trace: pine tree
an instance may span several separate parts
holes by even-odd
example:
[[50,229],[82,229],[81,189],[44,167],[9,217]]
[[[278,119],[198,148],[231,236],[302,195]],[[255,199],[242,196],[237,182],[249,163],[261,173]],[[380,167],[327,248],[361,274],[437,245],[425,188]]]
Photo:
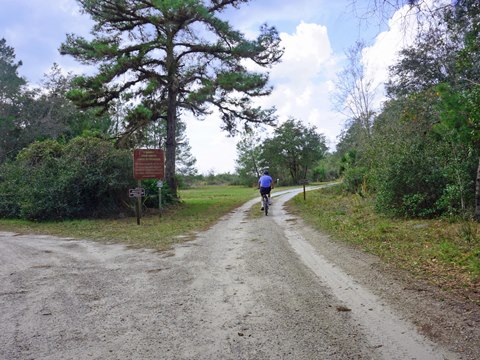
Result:
[[102,107],[105,111],[118,99],[130,104],[126,134],[157,121],[165,121],[167,125],[165,179],[175,195],[177,186],[175,178],[176,144],[175,135],[179,117],[187,110],[199,118],[210,114],[213,108],[219,109],[223,122],[223,129],[234,134],[240,122],[247,128],[254,124],[267,124],[275,121],[274,108],[264,109],[254,106],[252,98],[270,94],[272,89],[268,84],[268,74],[249,71],[246,65],[249,61],[266,68],[278,62],[282,54],[279,37],[275,28],[262,25],[258,39],[250,40],[219,17],[220,13],[230,7],[237,8],[249,0],[153,0],[149,1],[133,0],[78,0],[84,11],[95,21],[92,40],[70,34],[60,48],[61,53],[71,55],[83,63],[98,66],[98,71],[95,75],[78,77],[76,83],[77,88],[69,93],[70,98],[83,107]]

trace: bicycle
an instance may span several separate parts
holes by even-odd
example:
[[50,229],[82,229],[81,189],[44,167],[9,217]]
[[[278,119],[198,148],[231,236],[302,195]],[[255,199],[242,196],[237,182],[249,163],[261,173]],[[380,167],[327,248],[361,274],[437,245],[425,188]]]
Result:
[[268,194],[262,194],[262,206],[266,216],[268,215],[269,201]]

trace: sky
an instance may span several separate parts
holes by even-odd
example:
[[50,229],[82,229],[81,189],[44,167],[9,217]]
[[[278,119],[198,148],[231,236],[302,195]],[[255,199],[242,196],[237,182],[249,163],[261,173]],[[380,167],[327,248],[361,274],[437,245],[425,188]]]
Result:
[[[239,8],[221,14],[237,29],[249,37],[254,37],[263,23],[277,27],[285,52],[281,63],[270,69],[270,82],[274,89],[270,96],[259,101],[262,106],[276,106],[279,124],[292,117],[303,122],[308,126],[315,126],[318,132],[325,135],[329,147],[333,150],[347,119],[345,115],[338,112],[333,105],[332,98],[336,76],[345,66],[345,51],[359,40],[363,40],[367,45],[362,59],[368,74],[377,86],[378,92],[376,103],[379,108],[384,97],[382,84],[388,76],[387,68],[394,63],[398,50],[412,39],[405,31],[405,22],[401,21],[402,8],[396,13],[391,12],[392,18],[383,19],[376,15],[367,16],[374,0],[253,0]],[[59,55],[58,49],[68,33],[87,36],[92,28],[92,22],[87,16],[80,13],[76,0],[0,0],[0,38],[5,38],[8,46],[15,48],[16,59],[23,61],[18,73],[32,84],[38,84],[55,62],[66,72],[82,74],[86,70],[71,57]],[[220,118],[214,114],[201,121],[186,115],[187,134],[200,174],[235,172],[236,147],[239,137],[230,137],[220,130]]]

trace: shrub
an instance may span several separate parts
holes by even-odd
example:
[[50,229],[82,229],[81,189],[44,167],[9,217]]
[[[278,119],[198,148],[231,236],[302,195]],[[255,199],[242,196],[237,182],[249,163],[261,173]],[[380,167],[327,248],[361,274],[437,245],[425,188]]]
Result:
[[322,164],[323,165],[318,165],[318,166],[314,168],[312,174],[314,181],[327,181],[327,173],[326,166]]
[[422,193],[415,193],[413,194],[407,194],[403,196],[401,205],[399,208],[399,213],[407,217],[415,217],[426,218],[430,217],[435,214],[437,210],[430,200],[428,194]]
[[115,149],[111,142],[97,138],[89,137],[83,137],[74,139],[65,145],[51,140],[33,143],[19,153],[15,162],[4,166],[0,169],[0,192],[5,194],[0,201],[0,217],[19,217],[31,220],[57,220],[71,218],[106,216],[113,214],[125,209],[128,202],[128,188],[134,184],[132,173],[132,159],[129,151]]
[[19,217],[20,211],[19,196],[20,198],[18,180],[23,177],[23,172],[13,162],[3,164],[0,168],[0,217],[14,218]]
[[[146,195],[143,203],[146,207],[151,208],[159,208],[159,193],[157,184],[159,180],[153,179],[149,180],[145,180],[142,182],[142,186],[145,190]],[[161,189],[161,199],[162,207],[177,201],[177,200],[173,195],[169,188],[167,183],[163,182]]]
[[362,167],[350,167],[344,171],[343,185],[345,190],[351,193],[363,193],[363,189],[365,180],[365,177],[367,172],[366,168]]
[[377,189],[376,204],[376,209],[381,212],[397,216],[416,217],[428,217],[440,213],[437,204],[447,183],[447,180],[442,169],[439,165],[436,157],[429,153],[413,147],[402,154],[396,154],[390,158],[387,164],[383,167],[375,172],[375,188]]
[[33,220],[38,219],[57,219],[61,218],[63,213],[68,212],[68,205],[66,210],[65,208],[68,201],[64,196],[64,192],[62,188],[65,186],[64,180],[61,175],[61,159],[64,153],[64,145],[52,140],[48,140],[40,142],[35,142],[23,150],[18,154],[15,164],[17,168],[16,175],[17,188],[16,191],[18,195],[19,217]]
[[128,187],[134,187],[131,151],[115,149],[113,143],[96,138],[75,138],[66,146],[64,160],[65,174],[73,191],[70,191],[72,205],[77,207],[78,216],[104,216],[124,207],[128,200]]

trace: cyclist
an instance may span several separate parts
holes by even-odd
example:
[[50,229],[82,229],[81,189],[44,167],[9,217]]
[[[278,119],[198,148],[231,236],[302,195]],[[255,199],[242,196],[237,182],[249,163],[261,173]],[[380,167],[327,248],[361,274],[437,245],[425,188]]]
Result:
[[[260,190],[260,194],[263,200],[263,194],[267,194],[268,196],[269,201],[269,205],[271,205],[270,194],[271,190],[273,187],[273,180],[271,176],[269,175],[269,171],[265,170],[263,174],[259,179],[258,183],[258,187]],[[263,206],[263,202],[262,200],[262,205],[261,210],[264,210]]]

